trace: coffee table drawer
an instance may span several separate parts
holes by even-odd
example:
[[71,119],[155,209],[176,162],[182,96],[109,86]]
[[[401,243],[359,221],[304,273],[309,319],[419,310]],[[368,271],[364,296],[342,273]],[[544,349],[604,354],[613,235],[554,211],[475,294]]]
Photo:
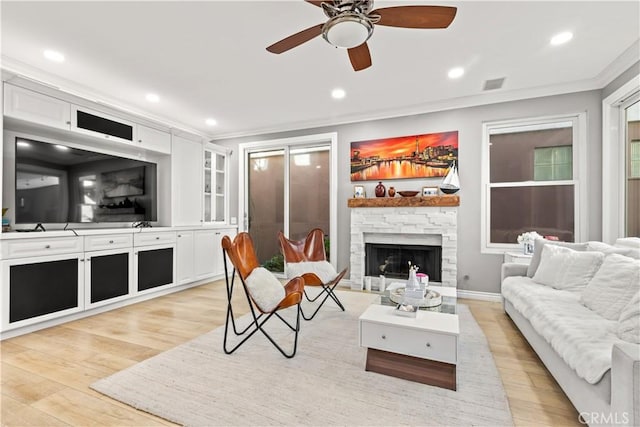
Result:
[[453,364],[457,363],[457,337],[453,335],[441,334],[436,332],[416,329],[405,328],[391,325],[362,321],[360,325],[361,329],[361,346],[437,361]]

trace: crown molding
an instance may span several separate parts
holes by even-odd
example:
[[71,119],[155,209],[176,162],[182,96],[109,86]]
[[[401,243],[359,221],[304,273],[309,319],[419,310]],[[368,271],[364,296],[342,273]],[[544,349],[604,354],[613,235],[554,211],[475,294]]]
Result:
[[640,61],[640,39],[637,39],[634,43],[605,68],[596,78],[597,81],[601,88],[605,87],[638,61]]
[[339,119],[332,117],[324,119],[300,122],[279,126],[265,127],[239,132],[213,134],[213,140],[218,141],[226,139],[245,137],[307,129],[341,125],[378,120],[382,120],[450,110],[475,107],[485,105],[564,94],[601,89],[601,84],[594,78],[574,82],[516,90],[499,90],[463,97],[441,100],[398,108],[343,116]]

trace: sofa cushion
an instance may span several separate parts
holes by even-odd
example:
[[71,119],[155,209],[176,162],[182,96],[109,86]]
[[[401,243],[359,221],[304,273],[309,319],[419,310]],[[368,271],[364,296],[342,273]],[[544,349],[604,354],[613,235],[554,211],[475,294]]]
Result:
[[620,338],[626,341],[638,344],[640,344],[640,292],[637,292],[623,309],[620,315],[617,333]]
[[640,249],[629,246],[613,246],[602,242],[596,241],[588,241],[587,244],[587,251],[598,251],[603,253],[606,255],[614,253],[622,255],[636,259],[640,259]]
[[636,292],[640,291],[640,261],[617,254],[609,254],[605,259],[600,268],[582,292],[580,302],[585,306],[609,320],[618,320],[621,312]]
[[591,384],[597,384],[611,368],[613,344],[625,342],[616,335],[618,322],[605,319],[579,303],[580,294],[552,288],[535,283],[532,279],[525,277],[507,277],[502,284],[502,294],[531,324],[535,331],[548,342],[557,353],[578,376]]
[[563,247],[554,245],[544,245],[542,251],[540,263],[532,279],[536,282],[542,284],[558,289],[562,289],[572,291],[582,290],[588,284],[602,263],[604,258],[603,254],[599,252],[581,252],[573,250],[567,247]]
[[587,243],[577,243],[565,242],[551,241],[544,239],[536,239],[534,243],[534,252],[531,261],[527,270],[527,277],[533,277],[539,265],[543,248],[545,245],[550,244],[558,246],[567,247],[577,251],[585,251],[587,248]]
[[337,273],[333,266],[328,261],[303,261],[305,262],[291,263],[286,263],[286,274],[288,278],[291,278],[301,276],[306,273],[313,273],[325,284],[330,282],[337,277]]
[[245,281],[250,293],[251,297],[258,307],[263,312],[272,312],[285,297],[285,289],[278,279],[269,271],[262,267],[256,267],[250,274]]

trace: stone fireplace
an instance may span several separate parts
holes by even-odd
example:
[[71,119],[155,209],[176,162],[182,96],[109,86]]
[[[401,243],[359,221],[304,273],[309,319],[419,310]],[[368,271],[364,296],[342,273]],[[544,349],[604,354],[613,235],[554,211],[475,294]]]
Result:
[[[375,289],[380,272],[375,271],[376,263],[378,269],[386,264],[378,259],[370,260],[369,271],[366,267],[367,243],[370,251],[372,246],[389,250],[387,264],[394,263],[392,275],[386,275],[387,283],[395,277],[407,277],[402,264],[406,262],[408,267],[408,257],[416,257],[425,256],[419,261],[411,261],[417,264],[423,263],[421,271],[429,269],[430,282],[435,282],[438,275],[442,286],[457,287],[457,207],[459,203],[459,196],[435,196],[429,197],[365,199],[349,199],[351,211],[351,250],[350,265],[351,287],[356,290],[363,289],[364,277],[370,276]],[[439,268],[438,273],[433,273],[433,268]]]

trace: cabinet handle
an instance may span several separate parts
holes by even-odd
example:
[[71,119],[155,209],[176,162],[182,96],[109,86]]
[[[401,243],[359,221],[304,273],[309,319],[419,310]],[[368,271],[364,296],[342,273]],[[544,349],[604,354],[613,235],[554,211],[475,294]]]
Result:
[[215,235],[220,235],[221,233],[220,232],[216,232]]
[[161,237],[156,237],[156,240],[159,240],[160,238]]
[[426,347],[431,347],[431,345],[428,341],[426,344]]
[[386,335],[382,335],[381,337],[382,339],[386,339]]
[[137,141],[140,143],[142,143],[142,140],[140,139]]
[[112,240],[110,240],[109,243],[112,244],[115,242]]
[[81,257],[80,262],[85,262],[85,259],[82,259]]
[[183,236],[181,235],[176,236],[179,238],[180,238]]
[[69,121],[64,122],[68,125],[69,125],[72,123]]
[[46,246],[45,244],[45,249],[49,249],[51,246],[47,244]]

